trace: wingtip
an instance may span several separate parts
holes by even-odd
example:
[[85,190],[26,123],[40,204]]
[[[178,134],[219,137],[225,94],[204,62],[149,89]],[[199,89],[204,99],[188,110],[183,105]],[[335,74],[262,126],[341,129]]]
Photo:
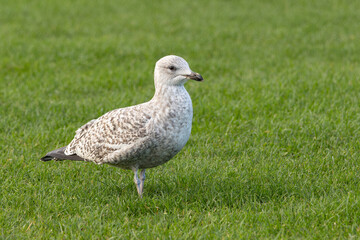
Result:
[[46,162],[44,161],[50,161],[54,159],[55,158],[47,155],[43,157],[39,160],[42,161]]

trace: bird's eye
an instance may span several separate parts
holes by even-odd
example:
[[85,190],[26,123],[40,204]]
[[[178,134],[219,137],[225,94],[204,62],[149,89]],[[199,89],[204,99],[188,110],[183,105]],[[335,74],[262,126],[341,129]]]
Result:
[[171,71],[172,71],[176,70],[176,67],[172,65],[168,67]]

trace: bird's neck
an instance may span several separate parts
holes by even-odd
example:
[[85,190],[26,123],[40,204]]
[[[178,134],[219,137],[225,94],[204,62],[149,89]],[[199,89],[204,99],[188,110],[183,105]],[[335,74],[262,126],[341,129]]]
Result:
[[155,123],[158,128],[162,129],[166,129],[171,126],[176,129],[187,129],[184,130],[187,134],[186,142],[190,134],[193,111],[191,98],[183,85],[179,86],[167,86],[164,88],[157,88],[155,94],[153,98],[150,102],[151,107],[153,108]]
[[170,104],[173,103],[180,103],[184,101],[188,101],[190,97],[184,86],[185,85],[169,85],[165,86],[156,86],[156,88],[154,96],[152,100],[153,101],[157,101],[166,102]]

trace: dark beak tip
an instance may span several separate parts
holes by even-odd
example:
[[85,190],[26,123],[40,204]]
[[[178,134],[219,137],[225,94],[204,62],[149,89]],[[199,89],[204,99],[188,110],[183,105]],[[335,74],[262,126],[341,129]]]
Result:
[[193,80],[202,82],[204,80],[202,76],[198,73],[193,72],[193,73],[189,75],[185,75],[186,78],[191,79]]
[[195,74],[191,74],[193,75],[191,79],[201,82],[204,80],[202,76],[198,73],[193,73]]

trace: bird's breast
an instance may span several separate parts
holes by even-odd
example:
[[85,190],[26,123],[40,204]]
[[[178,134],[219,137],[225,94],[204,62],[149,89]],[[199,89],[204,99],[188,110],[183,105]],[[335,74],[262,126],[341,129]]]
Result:
[[149,154],[151,158],[144,160],[140,166],[145,168],[158,166],[168,161],[180,151],[185,145],[190,137],[193,113],[192,104],[190,97],[186,91],[181,95],[176,95],[176,97],[166,101],[162,101],[162,104],[156,104],[156,109],[152,112],[156,114],[153,117],[152,135],[153,143],[152,141],[154,147]]
[[191,132],[193,112],[192,105],[190,97],[186,98],[180,101],[168,103],[163,109],[162,112],[162,116],[159,116],[159,122],[158,120],[156,128],[160,135],[163,139],[165,145],[168,145],[173,148],[179,151],[182,149],[188,140]]

